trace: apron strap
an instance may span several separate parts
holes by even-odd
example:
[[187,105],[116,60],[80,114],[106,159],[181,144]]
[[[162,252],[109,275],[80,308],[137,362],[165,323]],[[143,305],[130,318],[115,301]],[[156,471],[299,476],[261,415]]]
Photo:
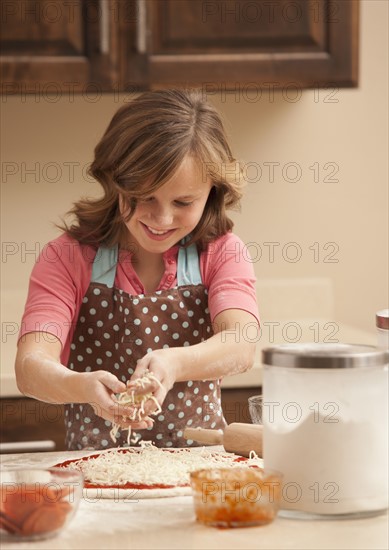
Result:
[[179,247],[177,269],[177,282],[178,286],[193,285],[197,285],[202,284],[202,281],[200,269],[200,265],[198,252],[196,244],[193,244],[186,248],[183,247]]
[[91,281],[93,283],[100,283],[112,288],[114,284],[118,254],[118,246],[114,246],[113,248],[100,247],[98,250],[93,263]]
[[[118,258],[118,245],[112,248],[100,247],[98,250],[93,263],[92,270],[91,283],[99,283],[111,288],[114,286],[114,283]],[[202,284],[198,251],[195,243],[186,248],[179,247],[177,269],[177,286],[194,285]]]

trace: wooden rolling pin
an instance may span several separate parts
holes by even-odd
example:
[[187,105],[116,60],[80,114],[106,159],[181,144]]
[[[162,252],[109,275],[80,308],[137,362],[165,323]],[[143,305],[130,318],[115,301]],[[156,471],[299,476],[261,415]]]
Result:
[[254,451],[258,456],[262,458],[262,425],[257,425],[242,423],[232,423],[226,426],[225,431],[200,428],[186,428],[184,431],[184,437],[202,443],[212,445],[223,445],[225,450],[242,456],[249,457],[250,451]]

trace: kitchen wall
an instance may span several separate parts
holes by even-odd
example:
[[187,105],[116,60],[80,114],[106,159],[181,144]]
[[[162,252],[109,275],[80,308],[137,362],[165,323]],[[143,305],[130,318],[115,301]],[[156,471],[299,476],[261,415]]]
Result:
[[[360,83],[358,89],[297,90],[293,85],[275,92],[237,85],[236,93],[226,94],[222,90],[209,96],[225,117],[236,155],[244,164],[249,182],[240,213],[234,213],[235,227],[251,254],[259,281],[310,278],[323,278],[331,283],[335,307],[333,320],[373,333],[375,311],[388,305],[388,101],[388,2],[367,0],[361,4],[360,62]],[[35,96],[1,98],[2,163],[2,275],[1,286],[2,308],[2,373],[12,374],[17,332],[27,290],[29,274],[43,244],[58,234],[54,225],[80,195],[96,195],[100,189],[84,174],[95,146],[114,112],[129,97],[110,95],[95,98],[91,93],[73,97]],[[259,295],[260,306],[266,303],[266,295]],[[301,314],[296,304],[296,319]]]

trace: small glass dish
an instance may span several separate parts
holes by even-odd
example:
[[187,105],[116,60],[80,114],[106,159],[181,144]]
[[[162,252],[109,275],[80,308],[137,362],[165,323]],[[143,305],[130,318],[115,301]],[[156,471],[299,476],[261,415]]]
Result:
[[0,534],[1,540],[20,542],[47,539],[55,536],[64,529],[76,512],[81,498],[84,483],[81,472],[52,467],[54,468],[18,468],[2,469],[0,473]]
[[263,424],[262,420],[263,416],[262,417],[263,410],[262,412],[263,404],[263,395],[256,395],[248,398],[248,404],[250,416],[251,420],[253,424]]
[[204,469],[191,472],[190,481],[193,495],[196,518],[198,522],[211,526],[222,528],[258,526],[267,524],[273,521],[278,512],[282,489],[282,474],[276,471],[263,469],[256,467],[235,467],[233,468],[220,468]]

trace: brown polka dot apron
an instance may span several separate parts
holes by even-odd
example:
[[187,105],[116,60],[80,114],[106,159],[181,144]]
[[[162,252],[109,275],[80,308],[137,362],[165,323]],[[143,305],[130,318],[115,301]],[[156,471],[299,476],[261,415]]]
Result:
[[[130,379],[138,360],[151,351],[163,348],[194,345],[207,339],[213,334],[208,306],[207,291],[202,283],[197,249],[195,245],[179,248],[177,263],[177,288],[157,291],[149,295],[132,295],[114,287],[114,282],[118,257],[118,248],[99,248],[93,264],[91,282],[83,299],[71,346],[68,368],[79,372],[106,370],[111,372],[124,382]],[[220,380],[198,381],[176,382],[163,401],[161,414],[154,417],[155,423],[151,428],[136,431],[141,435],[141,441],[151,440],[159,447],[176,447],[197,446],[196,442],[183,438],[183,432],[186,426],[222,429],[226,426],[221,407]],[[90,404],[65,404],[66,446],[68,450],[89,449],[102,449],[117,446],[127,446],[127,430],[122,430],[115,444],[109,435],[113,424],[96,415]]]

